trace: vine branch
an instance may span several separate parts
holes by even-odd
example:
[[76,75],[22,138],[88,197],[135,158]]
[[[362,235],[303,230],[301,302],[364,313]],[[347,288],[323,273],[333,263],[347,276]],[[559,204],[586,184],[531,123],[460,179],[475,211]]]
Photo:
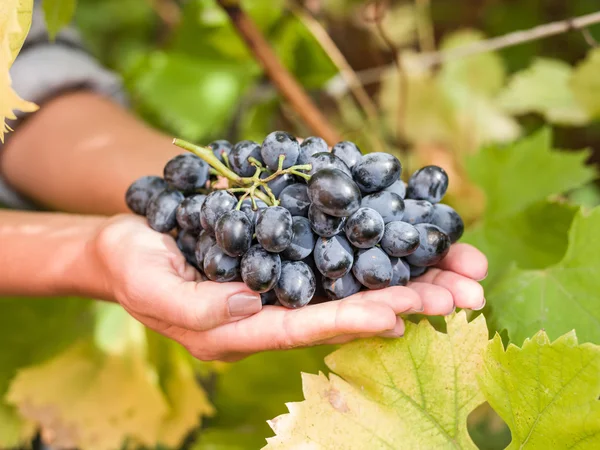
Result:
[[285,98],[289,101],[295,111],[299,116],[315,134],[321,137],[332,146],[343,139],[329,122],[325,115],[320,111],[290,72],[284,67],[259,29],[247,14],[241,8],[238,0],[216,0],[228,15],[232,23],[255,57],[261,64],[267,75]]

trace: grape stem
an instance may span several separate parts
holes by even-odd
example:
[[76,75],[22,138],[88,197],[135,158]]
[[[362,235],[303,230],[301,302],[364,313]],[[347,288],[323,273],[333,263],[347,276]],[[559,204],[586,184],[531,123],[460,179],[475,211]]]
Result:
[[211,166],[210,172],[225,177],[236,187],[232,187],[226,190],[232,193],[242,193],[242,198],[238,204],[240,208],[243,200],[250,196],[254,210],[256,207],[256,197],[270,206],[278,206],[279,202],[268,185],[268,183],[285,174],[292,174],[303,178],[308,181],[311,176],[303,172],[312,170],[312,165],[310,164],[292,166],[285,169],[283,167],[285,156],[281,154],[278,163],[278,170],[271,174],[263,178],[259,177],[262,173],[267,171],[259,161],[254,158],[249,158],[249,162],[256,168],[255,174],[251,177],[242,177],[233,172],[229,167],[218,159],[214,154],[211,148],[198,146],[181,139],[175,138],[173,144],[194,154],[203,160]]

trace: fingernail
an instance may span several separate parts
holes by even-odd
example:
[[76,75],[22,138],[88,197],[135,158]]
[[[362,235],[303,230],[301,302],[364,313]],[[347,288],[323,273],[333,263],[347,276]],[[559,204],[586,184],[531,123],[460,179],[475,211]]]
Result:
[[448,313],[447,312],[446,316],[453,315],[451,314],[455,313],[456,310],[456,306],[454,306],[452,310]]
[[403,336],[404,335],[405,327],[404,322],[401,320],[399,318],[396,324],[392,330],[389,330],[378,335],[381,337],[388,338],[398,338]]
[[412,308],[406,311],[406,314],[415,314],[422,313],[424,311],[424,307],[422,305],[420,309],[418,309]]
[[486,271],[486,273],[482,278],[478,280],[476,280],[480,282],[481,281],[485,280],[487,278],[489,271]]
[[262,304],[260,295],[247,293],[238,293],[228,298],[228,304],[230,315],[233,317],[245,316],[257,313],[262,309]]
[[477,311],[481,310],[485,307],[486,303],[486,299],[484,298],[482,303],[480,307],[474,308],[472,308],[472,310]]

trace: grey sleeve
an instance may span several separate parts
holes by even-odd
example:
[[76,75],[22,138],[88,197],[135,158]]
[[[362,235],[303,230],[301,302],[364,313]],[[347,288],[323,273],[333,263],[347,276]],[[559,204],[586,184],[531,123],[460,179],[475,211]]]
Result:
[[[36,1],[31,29],[20,53],[10,70],[13,88],[22,98],[40,105],[66,91],[87,90],[109,97],[119,104],[127,106],[127,99],[122,86],[122,81],[118,75],[104,68],[90,55],[86,51],[78,33],[72,28],[66,29],[59,34],[54,42],[50,43],[48,37],[40,1]],[[0,204],[17,209],[33,209],[34,205],[12,190],[2,179],[0,173]],[[6,141],[10,140],[11,135],[18,132],[19,124],[27,119],[28,115],[16,110],[17,120],[7,122],[14,131],[6,135]],[[3,148],[0,143],[0,153]]]

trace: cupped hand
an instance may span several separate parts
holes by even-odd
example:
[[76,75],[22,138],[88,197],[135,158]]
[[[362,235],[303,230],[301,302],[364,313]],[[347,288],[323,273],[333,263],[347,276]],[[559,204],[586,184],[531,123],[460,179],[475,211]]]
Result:
[[391,338],[403,336],[405,324],[399,315],[414,313],[433,315],[448,315],[456,308],[481,309],[485,304],[483,290],[478,281],[487,275],[487,260],[481,252],[466,244],[455,244],[441,264],[405,287],[392,287],[381,290],[364,291],[343,300],[317,303],[293,311],[279,306],[262,306],[260,295],[250,290],[242,283],[217,283],[203,280],[202,275],[186,262],[172,237],[150,230],[143,218],[129,215],[114,217],[99,233],[92,247],[109,294],[135,318],[150,328],[180,343],[198,359],[232,361],[261,351],[346,342],[361,337],[379,336]]

